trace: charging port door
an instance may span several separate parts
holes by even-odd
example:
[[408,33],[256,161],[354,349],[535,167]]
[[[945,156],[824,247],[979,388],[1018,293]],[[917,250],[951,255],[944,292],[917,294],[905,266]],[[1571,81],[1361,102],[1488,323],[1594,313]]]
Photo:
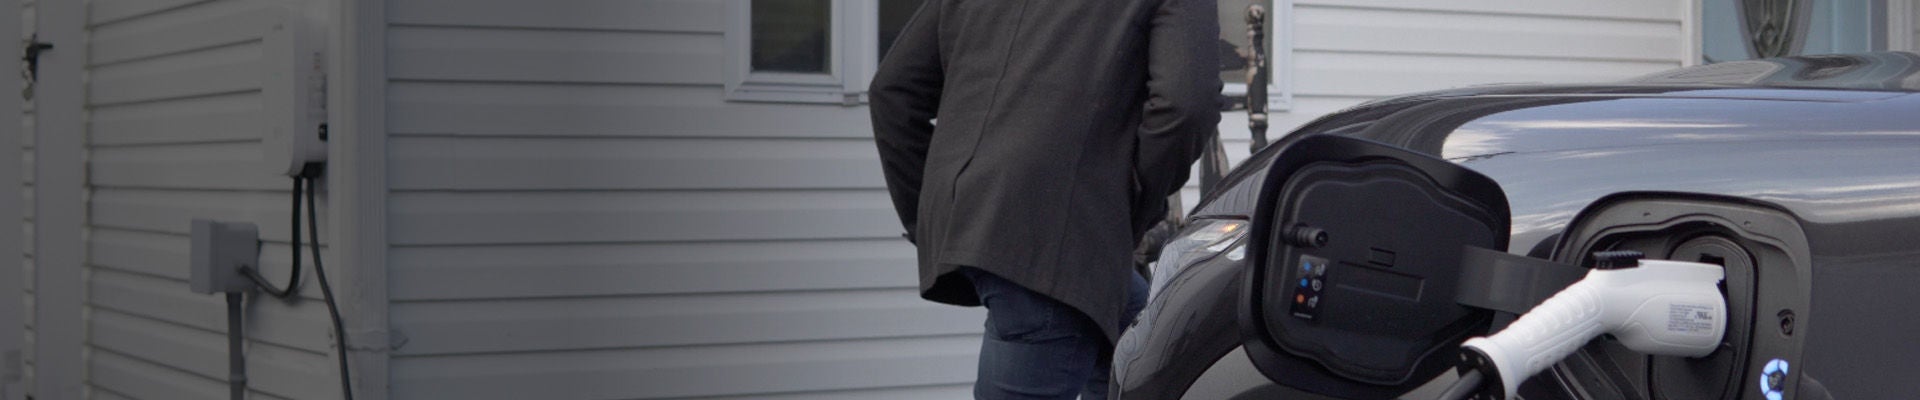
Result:
[[1306,136],[1283,149],[1265,176],[1249,239],[1250,273],[1242,304],[1241,323],[1249,356],[1264,375],[1281,385],[1340,398],[1359,399],[1394,398],[1432,379],[1458,362],[1458,343],[1488,329],[1491,312],[1457,304],[1461,255],[1466,247],[1506,250],[1510,216],[1504,193],[1492,179],[1442,159],[1377,142],[1339,136]]

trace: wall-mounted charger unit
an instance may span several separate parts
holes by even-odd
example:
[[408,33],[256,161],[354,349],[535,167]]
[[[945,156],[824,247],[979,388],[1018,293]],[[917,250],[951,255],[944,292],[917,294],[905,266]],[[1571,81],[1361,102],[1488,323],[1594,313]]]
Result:
[[272,14],[273,21],[263,36],[263,110],[265,123],[263,141],[265,167],[274,173],[289,176],[301,176],[309,164],[324,162],[327,154],[322,126],[326,118],[325,69],[322,36],[312,28],[321,24],[308,20],[308,13],[296,8],[283,8]]
[[254,224],[241,222],[223,222],[196,218],[192,223],[190,249],[190,288],[193,292],[206,294],[221,293],[245,293],[256,285],[244,275],[242,269],[256,267],[259,262],[259,230]]

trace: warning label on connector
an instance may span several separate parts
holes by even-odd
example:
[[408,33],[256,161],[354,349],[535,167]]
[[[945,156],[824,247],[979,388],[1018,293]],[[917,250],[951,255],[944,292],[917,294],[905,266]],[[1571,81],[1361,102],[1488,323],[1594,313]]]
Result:
[[1669,307],[1669,315],[1667,327],[1668,331],[1677,333],[1706,335],[1712,333],[1714,318],[1714,308],[1710,305],[1673,303]]

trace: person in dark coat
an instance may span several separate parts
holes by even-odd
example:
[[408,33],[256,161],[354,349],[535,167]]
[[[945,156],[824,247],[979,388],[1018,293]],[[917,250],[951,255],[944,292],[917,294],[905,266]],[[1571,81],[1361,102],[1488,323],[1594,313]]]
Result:
[[1217,128],[1220,90],[1216,4],[1211,0],[929,0],[903,29],[874,76],[869,93],[873,125],[887,185],[909,240],[917,244],[921,295],[931,301],[965,306],[986,305],[988,312],[975,393],[980,398],[1105,398],[1107,372],[1102,365],[1121,331],[1145,301],[1144,282],[1132,269],[1135,240],[1166,215],[1166,199],[1183,185],[1207,135]]

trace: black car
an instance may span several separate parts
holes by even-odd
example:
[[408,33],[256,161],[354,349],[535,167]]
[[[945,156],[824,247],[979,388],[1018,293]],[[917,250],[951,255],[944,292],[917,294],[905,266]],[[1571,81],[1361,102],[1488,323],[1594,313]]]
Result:
[[[1579,266],[1595,251],[1635,250],[1649,257],[1724,265],[1728,329],[1719,348],[1704,358],[1657,357],[1634,353],[1608,338],[1598,339],[1521,385],[1520,396],[1529,399],[1883,399],[1916,397],[1912,375],[1920,372],[1920,92],[1920,56],[1907,53],[1870,53],[1731,62],[1678,69],[1619,83],[1477,87],[1410,95],[1363,104],[1310,122],[1248,158],[1202,198],[1153,267],[1151,303],[1120,341],[1115,357],[1114,394],[1120,399],[1431,398],[1455,379],[1460,339],[1499,330],[1515,313],[1458,306],[1450,297],[1502,295],[1537,299],[1542,288],[1431,273],[1461,269],[1462,246],[1494,248],[1518,255]],[[1312,283],[1284,271],[1304,248],[1346,253]],[[1344,324],[1374,328],[1319,337],[1316,346],[1297,346],[1304,334],[1279,332],[1287,326],[1322,327]],[[1447,307],[1388,311],[1378,305],[1436,301]],[[1421,339],[1420,346],[1402,348],[1389,337]],[[1412,356],[1364,360],[1380,353]]]

